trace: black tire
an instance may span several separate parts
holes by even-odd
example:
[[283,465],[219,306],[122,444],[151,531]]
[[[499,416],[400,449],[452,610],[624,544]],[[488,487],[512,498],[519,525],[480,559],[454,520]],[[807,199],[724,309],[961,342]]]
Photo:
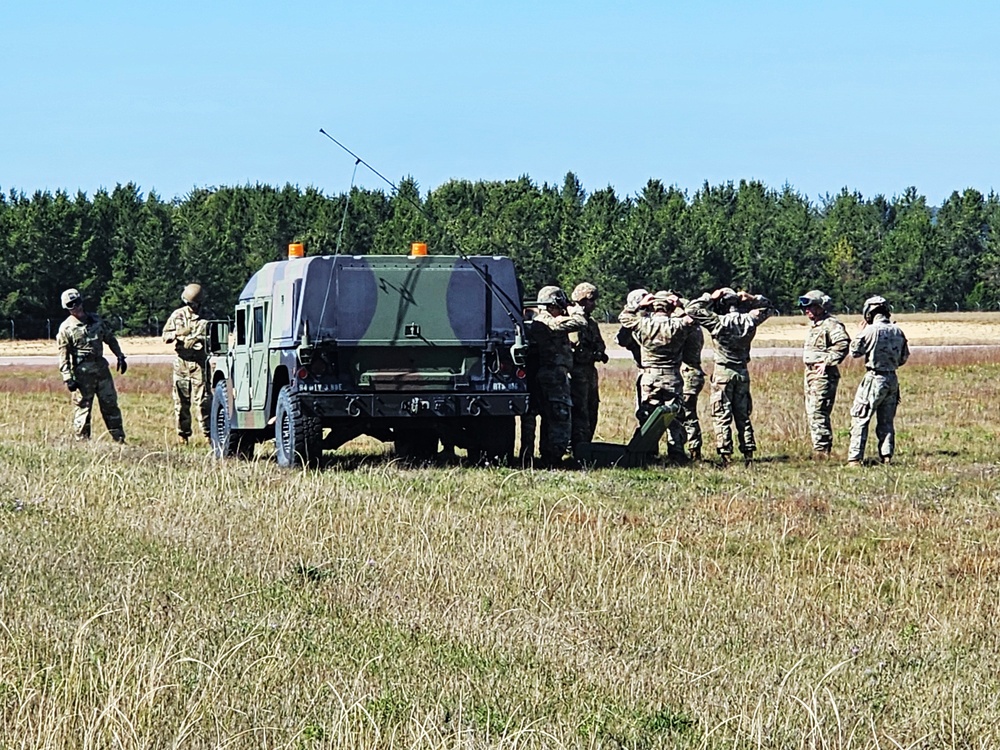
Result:
[[251,436],[232,427],[232,417],[228,405],[227,381],[221,380],[215,385],[210,410],[210,440],[214,456],[219,459],[237,456],[243,458],[252,457],[254,441]]
[[481,466],[512,465],[514,462],[515,428],[515,418],[503,416],[475,417],[469,423],[468,432],[470,440],[468,454],[471,461]]
[[285,469],[306,465],[317,465],[322,452],[322,426],[318,418],[309,414],[303,409],[300,396],[292,391],[290,386],[283,386],[279,392],[276,409],[275,430],[276,455],[278,464]]

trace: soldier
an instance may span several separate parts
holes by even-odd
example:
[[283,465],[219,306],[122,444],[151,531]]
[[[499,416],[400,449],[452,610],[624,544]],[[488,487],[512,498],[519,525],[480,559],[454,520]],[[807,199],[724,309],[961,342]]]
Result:
[[71,393],[75,408],[73,423],[76,440],[88,440],[91,435],[91,416],[94,397],[96,396],[104,422],[113,440],[120,443],[125,441],[122,417],[112,376],[103,352],[103,344],[107,344],[117,359],[116,370],[124,375],[127,369],[126,359],[110,327],[96,313],[85,313],[82,296],[78,290],[71,288],[61,294],[61,305],[71,314],[60,326],[56,338],[60,359],[60,369],[64,383]]
[[843,324],[832,315],[832,299],[819,290],[811,290],[798,298],[798,305],[811,323],[804,346],[803,359],[805,367],[804,381],[805,405],[815,459],[828,459],[831,453],[833,436],[831,424],[831,416],[840,379],[839,364],[846,357],[850,343],[850,338]]
[[[680,415],[680,422],[685,434],[686,447],[692,460],[700,461],[702,457],[702,432],[698,415],[698,398],[705,384],[706,376],[702,366],[702,352],[704,344],[704,333],[699,325],[690,326],[682,351],[680,372],[683,384],[683,409]],[[675,315],[686,315],[682,306],[678,305]],[[682,298],[681,304],[687,304]]]
[[730,288],[721,288],[687,303],[686,312],[708,331],[714,341],[715,363],[711,380],[711,409],[716,437],[717,450],[723,463],[728,463],[733,453],[731,425],[735,423],[740,450],[747,465],[752,461],[756,446],[751,420],[752,404],[748,366],[751,344],[758,326],[774,313],[771,303],[761,295],[753,295],[744,291],[736,292]]
[[584,330],[588,324],[580,306],[571,306],[565,292],[557,286],[545,286],[539,291],[538,300],[529,305],[537,307],[530,329],[531,341],[537,352],[538,364],[536,378],[537,392],[532,394],[532,401],[536,396],[541,419],[540,452],[542,463],[547,466],[557,466],[561,464],[571,440],[571,396],[570,375],[573,359],[569,333]]
[[[662,291],[647,296],[639,303],[639,308],[647,307],[652,311],[648,317],[640,316],[637,310],[625,308],[618,318],[622,326],[632,331],[635,338],[642,348],[643,367],[640,378],[640,405],[637,415],[640,427],[656,408],[662,405],[679,415],[683,413],[683,385],[680,368],[685,341],[695,322],[690,317],[671,315],[681,302],[677,296],[669,292]],[[669,424],[668,457],[677,460],[684,459],[683,447],[685,440],[681,419],[675,419]]]
[[[641,403],[641,381],[643,365],[641,352],[642,348],[636,339],[631,329],[621,326],[616,334],[616,343],[623,348],[630,352],[638,370],[635,383],[635,408],[637,413]],[[646,289],[640,288],[631,291],[627,294],[625,309],[632,311],[641,316],[648,314],[648,310],[639,307],[640,303],[649,293]]]
[[192,409],[197,408],[199,426],[203,436],[209,438],[210,396],[209,346],[207,320],[200,316],[204,293],[199,283],[187,284],[180,296],[184,306],[173,311],[166,321],[162,335],[164,343],[173,343],[177,355],[173,365],[173,397],[178,439],[179,443],[186,444],[192,433]]
[[598,323],[591,316],[599,296],[597,288],[592,283],[583,282],[574,288],[571,297],[580,307],[587,322],[587,328],[569,335],[573,346],[573,364],[571,372],[572,423],[571,438],[572,446],[592,441],[597,427],[599,404],[599,384],[596,363],[607,363],[609,360]]
[[904,333],[890,318],[891,307],[884,297],[874,296],[864,302],[860,333],[850,346],[851,357],[865,357],[866,372],[857,390],[851,411],[852,421],[848,466],[859,466],[863,458],[871,418],[877,415],[876,433],[881,462],[889,464],[894,453],[894,419],[900,395],[896,370],[907,361],[909,354],[908,344]]

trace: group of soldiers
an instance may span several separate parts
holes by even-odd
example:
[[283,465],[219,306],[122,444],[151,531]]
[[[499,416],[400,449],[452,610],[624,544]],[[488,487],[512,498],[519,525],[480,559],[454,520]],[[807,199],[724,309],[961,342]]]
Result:
[[[615,340],[632,354],[639,371],[636,382],[636,416],[640,426],[661,406],[674,416],[668,427],[667,458],[678,462],[702,459],[702,434],[696,405],[707,376],[702,368],[703,328],[712,337],[714,352],[710,407],[719,459],[728,464],[734,453],[734,437],[745,462],[751,462],[757,447],[751,418],[753,405],[748,367],[751,345],[759,325],[776,312],[767,297],[725,287],[689,301],[670,291],[634,290],[628,294]],[[542,417],[539,438],[540,464],[549,467],[566,466],[573,448],[594,439],[600,402],[597,365],[609,361],[603,336],[592,314],[600,297],[595,285],[585,282],[575,286],[570,299],[559,286],[544,286],[525,311],[530,348],[527,370],[533,411],[521,420],[521,459],[534,460],[537,416]],[[831,456],[833,437],[831,417],[840,379],[839,365],[847,356],[864,357],[866,370],[851,408],[852,423],[848,465],[861,465],[871,422],[875,417],[879,460],[889,463],[895,451],[894,417],[900,394],[896,371],[910,356],[906,336],[890,318],[891,306],[879,295],[865,301],[860,331],[853,343],[843,324],[832,314],[832,299],[817,289],[798,298],[798,305],[811,323],[803,351],[805,407],[815,457],[823,460]],[[74,434],[78,440],[90,439],[92,407],[95,397],[112,440],[125,442],[125,433],[113,378],[102,348],[106,344],[117,359],[116,370],[124,376],[128,361],[110,327],[95,313],[85,312],[83,295],[76,289],[66,289],[60,299],[68,315],[57,333],[61,375],[74,403]],[[210,426],[210,357],[207,318],[202,315],[203,291],[199,284],[188,284],[181,293],[182,306],[171,313],[162,331],[163,342],[174,345],[173,396],[178,442],[187,443],[193,434],[193,418],[207,440]]]
[[[70,288],[61,293],[61,305],[70,314],[59,328],[56,339],[63,382],[71,393],[74,406],[73,430],[76,440],[88,440],[91,436],[91,416],[95,397],[106,426],[113,440],[120,443],[125,442],[125,433],[113,378],[103,350],[105,344],[117,358],[116,370],[123,375],[128,371],[126,357],[110,326],[95,313],[85,311],[83,295],[76,289]],[[192,419],[195,414],[203,436],[208,440],[210,407],[210,359],[207,318],[201,315],[204,292],[199,284],[188,284],[181,294],[183,306],[173,311],[167,320],[162,333],[163,342],[174,345],[176,355],[173,365],[173,397],[178,443],[187,444],[192,434]]]
[[[636,415],[640,427],[660,406],[673,415],[668,427],[667,459],[679,462],[702,459],[702,435],[697,410],[698,397],[707,378],[702,368],[703,328],[712,338],[715,362],[711,378],[710,410],[719,460],[726,465],[734,455],[734,438],[746,464],[752,462],[757,446],[751,418],[753,406],[748,365],[756,328],[777,311],[766,297],[724,287],[690,301],[671,291],[632,290],[620,315],[616,342],[631,353],[639,370],[636,383]],[[815,458],[830,459],[833,440],[831,417],[840,379],[839,365],[847,355],[865,360],[866,371],[852,405],[848,466],[862,463],[871,420],[875,417],[879,459],[889,464],[895,451],[894,417],[900,394],[895,370],[907,361],[909,351],[905,334],[890,318],[891,308],[885,297],[874,296],[865,301],[859,332],[853,343],[843,324],[832,313],[832,299],[817,289],[798,298],[798,305],[810,322],[803,353],[805,406]],[[578,445],[592,440],[596,426],[599,400],[596,363],[609,361],[597,322],[591,317],[599,292],[593,284],[583,283],[574,288],[571,301],[558,286],[545,286],[525,310],[530,343],[529,380],[535,412],[522,419],[521,460],[534,459],[536,413],[541,417],[540,458],[542,466],[565,466],[574,463],[567,455]]]

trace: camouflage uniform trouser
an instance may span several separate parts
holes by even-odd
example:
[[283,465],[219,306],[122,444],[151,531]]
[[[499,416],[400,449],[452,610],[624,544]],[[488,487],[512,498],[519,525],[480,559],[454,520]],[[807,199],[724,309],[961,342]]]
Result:
[[689,367],[681,366],[681,375],[683,382],[683,409],[679,417],[680,423],[685,434],[687,448],[691,451],[700,451],[703,445],[702,432],[698,416],[698,397],[704,386],[705,376],[703,372]]
[[539,389],[538,408],[541,416],[540,453],[542,459],[551,462],[557,462],[562,459],[570,444],[571,434],[571,411],[572,407],[569,369],[561,367],[544,367],[539,369],[537,379]]
[[805,406],[814,452],[829,452],[832,447],[833,436],[831,418],[840,379],[839,369],[835,367],[820,368],[816,365],[807,365],[804,375]]
[[749,374],[746,368],[732,368],[716,364],[711,381],[711,409],[718,453],[724,455],[733,454],[733,440],[730,426],[735,423],[740,450],[744,455],[757,450],[751,421],[752,405]]
[[571,434],[571,442],[574,447],[580,443],[591,442],[596,430],[599,408],[599,389],[597,368],[593,365],[578,367],[574,367],[571,373],[572,427]]
[[79,363],[75,369],[75,379],[79,389],[72,393],[72,401],[75,407],[73,420],[74,432],[77,439],[89,439],[91,435],[91,417],[94,398],[96,397],[105,424],[112,438],[119,443],[125,440],[122,416],[118,403],[113,377],[106,361]]
[[677,367],[645,367],[639,378],[640,404],[637,416],[641,427],[656,408],[662,404],[677,415],[668,426],[668,455],[682,455],[685,436],[683,423],[687,416],[683,401],[683,383]]
[[192,434],[192,410],[197,410],[198,422],[203,435],[209,437],[210,406],[211,400],[208,363],[190,361],[178,358],[174,361],[173,374],[173,402],[178,435],[188,439]]
[[852,421],[850,447],[848,453],[848,461],[861,461],[865,450],[870,422],[873,416],[877,417],[876,433],[880,458],[891,458],[894,453],[894,440],[895,436],[894,419],[900,396],[898,381],[895,372],[877,373],[873,371],[867,371],[858,388],[851,410]]

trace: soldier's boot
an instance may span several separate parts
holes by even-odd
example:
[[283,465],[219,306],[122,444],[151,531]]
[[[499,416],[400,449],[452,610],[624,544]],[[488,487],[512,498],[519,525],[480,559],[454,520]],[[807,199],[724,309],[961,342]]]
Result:
[[823,461],[829,461],[832,456],[830,449],[823,449],[814,451],[813,456],[813,460],[822,462]]
[[892,457],[890,456],[883,456],[881,459],[881,463],[884,465],[888,465],[892,463]]
[[743,460],[745,466],[752,466],[754,459],[754,450],[748,450],[743,452]]
[[702,453],[700,448],[695,448],[690,450],[689,454],[690,456],[690,460],[696,462],[702,460]]
[[732,457],[732,454],[719,451],[719,456],[721,467],[725,467],[730,465]]
[[852,468],[861,468],[862,464],[861,460],[857,459],[851,459],[846,463],[847,467]]
[[182,445],[187,445],[189,441],[188,436],[182,435],[177,435],[176,440],[177,444]]

